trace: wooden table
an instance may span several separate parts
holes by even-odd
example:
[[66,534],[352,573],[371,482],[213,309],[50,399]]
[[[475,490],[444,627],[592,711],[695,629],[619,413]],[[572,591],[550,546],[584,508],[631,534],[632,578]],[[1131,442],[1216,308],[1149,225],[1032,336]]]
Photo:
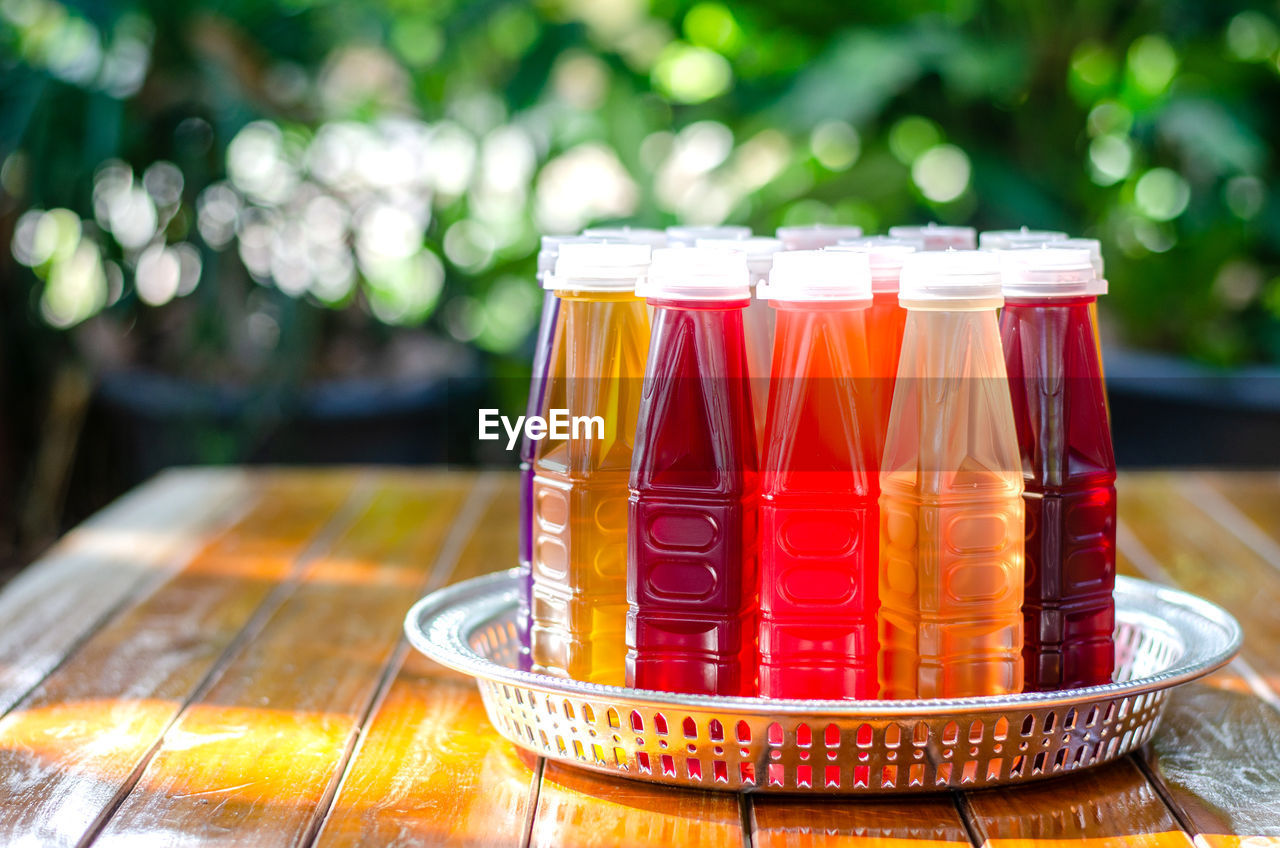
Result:
[[1122,571],[1185,588],[1222,604],[1241,620],[1247,637],[1241,658],[1208,681],[1179,691],[1150,749],[1111,766],[1025,788],[868,802],[797,800],[669,790],[579,773],[520,753],[491,730],[473,684],[409,651],[400,633],[404,612],[426,590],[514,564],[517,481],[514,475],[354,470],[188,470],[165,473],[76,529],[0,594],[0,844],[9,845],[620,845],[829,845],[1011,848],[1085,839],[1097,846],[1146,845],[1233,848],[1280,841],[1280,474],[1142,473],[1122,476],[1119,539]]

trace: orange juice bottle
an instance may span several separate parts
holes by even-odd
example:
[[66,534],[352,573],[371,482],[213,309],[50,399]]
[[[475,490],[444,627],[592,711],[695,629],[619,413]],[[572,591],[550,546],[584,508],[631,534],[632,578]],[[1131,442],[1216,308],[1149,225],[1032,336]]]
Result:
[[775,322],[774,312],[765,301],[758,300],[755,296],[757,286],[768,278],[775,254],[783,250],[783,243],[778,239],[758,236],[735,239],[698,239],[696,247],[738,251],[745,256],[750,277],[751,301],[743,312],[743,324],[758,450],[763,450],[765,412],[769,394],[770,362],[772,354]]
[[976,696],[1015,693],[1022,689],[1024,553],[1023,473],[996,313],[1002,302],[998,258],[975,250],[914,253],[905,258],[899,296],[908,313],[881,474],[879,676],[882,697],[897,699]]
[[867,399],[872,409],[875,426],[872,435],[877,462],[882,454],[895,381],[899,364],[907,313],[900,303],[898,293],[901,268],[907,255],[922,249],[920,241],[884,236],[872,236],[859,239],[846,240],[827,250],[866,253],[869,263],[873,293],[871,305],[866,312],[867,343],[869,355],[869,372],[873,382]]
[[560,403],[573,423],[563,434],[552,431],[536,445],[534,464],[533,508],[534,512],[530,646],[532,670],[603,684],[623,685],[625,654],[628,481],[649,338],[647,309],[634,290],[649,264],[650,247],[640,244],[571,244],[562,244],[555,271],[544,284],[558,295],[561,303],[547,376],[546,405],[550,412]]

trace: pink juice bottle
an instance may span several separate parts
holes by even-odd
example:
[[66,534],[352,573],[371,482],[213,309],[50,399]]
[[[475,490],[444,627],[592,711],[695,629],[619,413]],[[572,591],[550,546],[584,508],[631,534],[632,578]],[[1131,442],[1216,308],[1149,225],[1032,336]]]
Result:
[[755,295],[758,285],[768,279],[775,255],[783,250],[782,242],[774,238],[754,236],[740,239],[699,239],[696,246],[738,251],[746,257],[753,299],[743,313],[743,318],[748,367],[759,451],[763,448],[765,414],[769,391],[770,362],[772,354],[775,321],[774,312],[765,301],[758,300]]
[[757,455],[742,314],[751,292],[743,254],[704,248],[655,250],[647,279],[640,289],[655,312],[630,480],[627,642],[627,684],[646,689],[721,695],[754,695],[755,677],[757,506]]
[[868,397],[874,386],[868,354],[865,318],[871,303],[871,273],[866,253],[796,250],[777,255],[770,279],[758,292],[779,312],[761,488],[760,555],[759,693],[768,698],[867,699],[876,697],[876,628],[879,521],[875,408]]
[[1005,304],[1000,320],[1025,484],[1026,530],[1026,586],[1023,606],[1025,689],[1034,691],[1076,688],[1110,682],[1114,666],[1114,605],[1116,508],[1115,465],[1100,365],[1088,307],[1106,290],[1086,249],[1046,248],[1002,252]]

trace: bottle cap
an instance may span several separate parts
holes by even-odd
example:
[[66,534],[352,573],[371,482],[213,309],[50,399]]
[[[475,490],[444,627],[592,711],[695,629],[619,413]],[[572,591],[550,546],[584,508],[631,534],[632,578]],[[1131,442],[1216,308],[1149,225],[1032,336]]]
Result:
[[862,235],[862,228],[855,226],[842,226],[815,224],[814,225],[779,227],[776,231],[776,236],[783,244],[787,250],[814,250],[833,245],[841,240],[856,238]]
[[644,276],[650,261],[651,249],[644,244],[623,244],[589,241],[563,243],[560,247],[554,273],[543,280],[544,288],[556,291],[570,290],[579,291],[620,292],[634,291]]
[[685,247],[660,249],[653,252],[647,277],[637,287],[637,294],[646,298],[707,301],[749,300],[751,292],[745,253],[715,248]]
[[752,236],[750,228],[743,226],[673,226],[666,228],[667,241],[668,247],[693,247],[699,239],[743,239]]
[[1059,231],[1041,230],[1032,230],[1025,227],[1015,230],[984,231],[979,236],[979,247],[986,250],[1007,249],[1021,247],[1038,247],[1050,242],[1054,242],[1066,239],[1068,234]]
[[659,229],[624,226],[616,227],[597,227],[585,229],[581,236],[622,243],[645,244],[653,248],[659,248],[667,246],[667,237],[665,232]]
[[836,243],[835,247],[856,247],[872,245],[890,245],[911,247],[918,251],[926,250],[923,237],[911,236],[865,235],[854,239],[844,239]]
[[1105,269],[1100,240],[1091,238],[1070,238],[1059,241],[1052,242],[1050,246],[1057,248],[1067,248],[1084,249],[1089,251],[1096,275],[1101,279],[1105,279]]
[[740,252],[745,255],[751,278],[751,284],[755,285],[767,277],[772,266],[775,254],[784,250],[783,244],[779,239],[762,236],[752,236],[747,238],[737,239],[721,239],[699,238],[695,245],[700,248],[714,248]]
[[973,227],[959,226],[944,226],[931,222],[927,225],[896,226],[889,228],[889,235],[898,238],[920,239],[924,246],[924,251],[941,251],[950,249],[961,250],[973,250],[976,245],[976,231]]
[[537,256],[537,278],[540,282],[554,272],[557,258],[561,247],[566,244],[579,243],[599,243],[600,239],[586,236],[572,235],[545,235],[541,237],[540,249]]
[[1092,296],[1106,294],[1106,281],[1099,278],[1087,249],[1057,247],[1062,242],[1054,242],[1049,246],[1002,250],[997,253],[1001,267],[1003,282],[1003,293],[1006,298],[1042,298]]
[[847,240],[826,250],[836,252],[852,252],[865,254],[868,258],[873,293],[896,293],[899,289],[900,272],[907,256],[922,250],[917,240],[904,239],[882,236],[873,236],[860,239]]
[[905,258],[900,279],[900,301],[905,305],[922,302],[965,302],[967,308],[992,308],[1002,304],[1000,266],[998,257],[994,253],[972,250],[961,250],[914,252]]
[[817,301],[866,301],[872,297],[872,282],[868,254],[853,251],[827,250],[797,250],[780,252],[775,256],[769,279],[757,286],[757,297],[761,299],[804,302]]

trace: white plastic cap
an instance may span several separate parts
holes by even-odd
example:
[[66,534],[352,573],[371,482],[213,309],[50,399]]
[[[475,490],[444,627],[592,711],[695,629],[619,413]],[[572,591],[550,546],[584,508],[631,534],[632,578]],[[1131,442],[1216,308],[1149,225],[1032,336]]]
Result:
[[729,301],[750,299],[751,291],[745,253],[716,248],[688,247],[659,249],[653,252],[647,277],[637,287],[637,294],[645,298],[706,301]]
[[580,291],[620,292],[634,291],[644,276],[650,262],[651,250],[647,245],[610,243],[587,241],[561,244],[554,273],[543,280],[544,288],[556,291],[571,290]]
[[961,250],[973,250],[976,245],[976,231],[973,227],[959,226],[944,226],[932,222],[922,226],[894,226],[889,229],[889,235],[898,238],[917,239],[922,242],[924,251],[941,251],[950,249]]
[[900,274],[906,257],[921,250],[913,240],[881,236],[876,236],[846,241],[826,250],[834,252],[851,252],[865,254],[868,258],[872,284],[872,291],[876,293],[896,293],[899,289]]
[[645,244],[653,248],[659,248],[667,246],[667,236],[664,231],[657,229],[626,226],[617,227],[600,227],[584,229],[582,235],[586,237],[626,243]]
[[834,247],[855,247],[888,245],[893,246],[907,246],[919,251],[925,250],[924,238],[912,236],[913,237],[882,235],[865,235],[858,238],[841,240]]
[[900,278],[900,300],[904,306],[924,302],[964,302],[964,308],[993,308],[1002,304],[1001,287],[1002,279],[999,260],[995,253],[972,250],[964,251],[948,250],[919,252],[908,255],[905,259]]
[[671,226],[666,229],[668,247],[693,247],[699,239],[745,239],[752,235],[750,228],[743,226]]
[[871,272],[867,254],[850,251],[810,250],[782,251],[776,255],[768,280],[757,287],[757,298],[770,300],[807,302],[814,301],[868,301],[872,295]]
[[1101,244],[1099,240],[1090,238],[1071,238],[1053,242],[1048,245],[1057,248],[1071,248],[1088,250],[1096,273],[1099,278],[1105,278],[1105,267],[1101,249]]
[[776,231],[776,236],[783,244],[787,250],[814,250],[833,245],[842,240],[856,238],[862,235],[862,228],[855,226],[843,226],[816,224],[812,225],[779,227]]
[[1106,293],[1106,282],[1097,276],[1089,250],[1080,248],[1060,248],[1057,241],[1050,246],[1005,250],[998,253],[1003,279],[1003,293],[1006,298],[1044,298],[1094,296]]
[[1054,242],[1067,239],[1067,234],[1059,231],[1041,230],[1032,230],[1025,227],[1015,230],[984,231],[979,236],[979,248],[988,250],[1024,247],[1039,247],[1049,242]]
[[569,235],[545,235],[541,237],[540,249],[537,256],[537,279],[541,281],[554,272],[557,258],[561,247],[566,244],[581,243],[599,243],[600,239],[585,236]]
[[772,266],[775,254],[784,250],[783,244],[779,239],[763,236],[752,236],[747,238],[737,239],[716,239],[702,238],[697,240],[696,246],[700,248],[713,248],[740,252],[745,255],[753,286],[768,274]]

